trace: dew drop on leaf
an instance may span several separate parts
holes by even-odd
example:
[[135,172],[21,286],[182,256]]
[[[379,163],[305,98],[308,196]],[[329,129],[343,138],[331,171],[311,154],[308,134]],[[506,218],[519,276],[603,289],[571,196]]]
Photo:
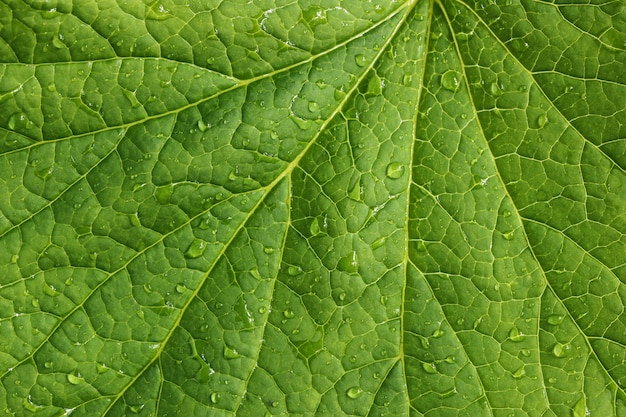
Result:
[[567,356],[568,355],[571,348],[571,345],[567,344],[556,343],[552,350],[553,355],[558,358],[563,358]]
[[295,313],[291,309],[287,309],[283,311],[283,316],[288,319],[293,318],[295,317]]
[[206,242],[200,239],[194,239],[194,240],[190,245],[185,253],[185,257],[192,259],[198,258],[203,255],[204,252],[206,248]]
[[491,82],[489,89],[490,93],[494,96],[500,96],[502,93],[502,91],[499,85],[495,82],[493,82],[492,84]]
[[340,259],[337,265],[337,269],[351,274],[358,272],[359,265],[357,256],[356,251],[353,251],[351,255],[347,255]]
[[428,363],[424,362],[423,364],[422,362],[422,367],[425,372],[429,374],[433,374],[437,373],[436,365],[433,363]]
[[539,128],[543,128],[546,124],[548,119],[547,118],[546,114],[542,114],[538,117],[537,122]]
[[349,398],[353,399],[357,399],[358,398],[363,394],[363,390],[359,387],[352,387],[347,390],[346,394]]
[[221,397],[221,395],[217,392],[212,392],[210,396],[210,400],[213,404],[217,404],[219,401]]
[[74,385],[81,384],[79,383],[83,382],[83,378],[79,376],[72,374],[67,374],[67,381]]
[[241,355],[234,349],[227,346],[224,346],[224,348],[223,355],[225,359],[236,359],[241,357]]
[[520,342],[524,340],[525,336],[517,327],[513,327],[509,332],[509,339],[514,342]]
[[366,56],[362,54],[359,54],[355,56],[355,61],[357,65],[362,67],[366,65],[367,64],[367,60]]
[[522,366],[516,370],[513,374],[513,377],[517,379],[522,378],[526,374],[524,365]]
[[441,80],[441,84],[444,89],[451,91],[456,91],[460,85],[459,77],[457,72],[452,70],[448,70],[442,75]]
[[552,325],[558,325],[562,323],[564,319],[564,317],[563,315],[555,314],[556,315],[551,315],[547,318],[547,322]]
[[201,132],[205,132],[207,129],[207,124],[201,119],[199,119],[197,123],[198,130]]
[[386,176],[392,179],[397,179],[401,178],[404,172],[404,165],[398,162],[393,162],[388,165],[386,169]]

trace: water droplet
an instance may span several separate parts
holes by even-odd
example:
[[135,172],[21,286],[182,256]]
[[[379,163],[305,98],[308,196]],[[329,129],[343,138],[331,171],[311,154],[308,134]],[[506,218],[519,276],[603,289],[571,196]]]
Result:
[[556,343],[552,350],[553,355],[558,358],[563,358],[567,356],[568,355],[571,348],[571,345],[567,344]]
[[44,367],[47,369],[52,369],[54,364],[52,361],[48,361],[44,363]]
[[128,407],[131,412],[135,414],[138,414],[144,407],[144,405],[142,404],[138,405],[129,405]]
[[147,18],[154,20],[161,21],[172,17],[171,13],[163,4],[157,1],[153,3],[147,12]]
[[385,245],[386,241],[386,237],[384,236],[375,240],[371,245],[372,250],[375,250]]
[[236,350],[231,348],[225,345],[223,355],[225,359],[236,359],[241,357],[241,356]]
[[503,233],[503,238],[506,240],[512,240],[514,237],[514,231],[510,231],[510,232]]
[[516,327],[513,327],[509,332],[509,339],[514,342],[520,342],[524,340],[526,336]]
[[408,73],[403,76],[403,85],[407,86],[410,85],[413,79],[413,75],[409,73]]
[[181,294],[185,293],[187,289],[186,286],[182,284],[179,284],[175,286],[176,292],[177,292]]
[[79,384],[83,382],[83,378],[79,376],[72,374],[67,374],[67,379],[71,384],[75,385]]
[[514,370],[513,377],[517,379],[522,378],[526,374],[524,365],[522,366],[515,371]]
[[429,374],[433,374],[437,373],[436,365],[433,363],[428,363],[424,362],[423,364],[422,362],[422,367],[425,372]]
[[288,319],[296,317],[294,311],[290,309],[287,309],[283,311],[283,316]]
[[538,117],[537,122],[539,128],[543,128],[546,124],[548,120],[546,114],[542,114]]
[[363,393],[363,391],[360,387],[356,387],[356,386],[348,389],[346,393],[347,396],[352,399],[356,399],[360,397]]
[[53,37],[52,42],[52,44],[55,48],[60,49],[65,47],[65,45],[63,42],[63,35],[59,33],[57,36]]
[[287,269],[287,274],[291,276],[296,276],[302,273],[302,269],[300,267],[290,265]]
[[350,274],[358,272],[359,265],[357,256],[356,251],[353,251],[351,255],[345,256],[339,260],[337,265],[337,269],[348,273]]
[[449,356],[447,356],[444,360],[446,363],[453,364],[457,361],[456,360],[455,356],[451,355]]
[[265,314],[267,312],[267,308],[263,306],[259,308],[258,311],[261,314]]
[[197,123],[198,130],[201,132],[205,132],[207,129],[207,124],[201,119],[199,119]]
[[393,162],[388,165],[386,169],[386,176],[392,179],[398,179],[402,177],[405,168],[404,165],[399,162]]
[[564,319],[564,317],[563,315],[555,314],[556,315],[551,315],[547,318],[547,322],[552,325],[558,325],[562,323]]
[[22,112],[18,112],[11,115],[8,120],[7,125],[9,129],[14,130],[18,127],[23,127],[27,125],[29,121],[25,113]]
[[508,210],[504,210],[502,213],[503,217],[509,217],[511,214],[512,213]]
[[308,103],[308,109],[311,113],[315,113],[319,112],[319,105],[316,101],[312,101]]
[[312,236],[318,235],[321,231],[318,218],[314,218],[310,226],[310,232]]
[[355,56],[355,61],[358,66],[362,67],[366,65],[367,63],[367,58],[366,56],[362,54],[359,54]]
[[206,248],[206,242],[200,239],[194,239],[194,240],[190,245],[185,253],[185,257],[192,259],[198,258],[203,255],[204,252]]
[[361,199],[362,192],[363,192],[360,180],[356,181],[352,188],[349,190],[348,195],[349,198],[355,201],[360,201]]
[[444,333],[444,331],[440,329],[436,329],[432,334],[432,338],[437,338],[441,337]]
[[577,402],[574,406],[572,410],[572,416],[575,417],[585,417],[590,414],[588,414],[585,404],[585,396],[583,395]]
[[494,96],[499,96],[502,94],[502,90],[499,85],[495,82],[493,82],[492,84],[491,82],[489,89],[490,93]]
[[55,287],[46,283],[45,282],[43,289],[44,294],[54,297],[59,295],[61,294],[57,291]]
[[555,384],[557,382],[557,378],[553,377],[549,377],[551,378],[548,378],[548,382],[551,384]]
[[460,85],[460,81],[457,72],[452,70],[448,70],[442,75],[441,80],[441,84],[444,89],[451,91],[456,91]]
[[531,351],[528,349],[524,349],[519,352],[523,355],[523,356],[528,357],[531,355]]
[[213,404],[217,404],[219,401],[221,397],[220,393],[216,392],[212,392],[210,396],[210,400]]
[[12,264],[16,264],[19,258],[19,255],[15,254],[11,257],[11,260],[10,260]]

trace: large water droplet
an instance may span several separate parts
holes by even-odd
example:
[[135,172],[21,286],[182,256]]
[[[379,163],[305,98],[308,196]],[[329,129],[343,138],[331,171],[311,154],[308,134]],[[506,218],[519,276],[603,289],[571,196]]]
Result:
[[287,309],[283,311],[283,316],[288,319],[296,317],[294,311],[290,309]]
[[561,358],[566,357],[571,349],[571,345],[567,344],[556,343],[552,350],[553,355],[558,358]]
[[493,82],[492,84],[491,82],[489,89],[490,93],[494,96],[499,96],[502,94],[502,90],[499,85],[495,82]]
[[198,239],[196,238],[190,245],[185,253],[185,257],[192,259],[198,258],[203,255],[204,252],[206,248],[206,243],[204,240]]
[[542,114],[538,117],[537,122],[539,128],[543,128],[546,124],[548,120],[546,114]]
[[366,56],[362,54],[359,54],[355,56],[355,61],[357,65],[362,67],[366,65],[367,63],[367,58]]
[[402,177],[405,168],[404,165],[399,162],[393,162],[388,165],[386,169],[386,176],[392,179],[398,179]]
[[344,256],[339,260],[337,265],[337,269],[349,273],[357,273],[359,267],[358,258],[356,252],[357,251],[353,251],[351,255]]
[[157,1],[153,3],[147,12],[147,18],[159,21],[167,19],[172,17],[171,13],[163,4]]
[[547,318],[547,322],[552,325],[558,325],[562,323],[564,319],[564,317],[563,315],[555,314],[556,315],[551,315]]
[[83,378],[79,376],[72,374],[67,374],[67,379],[71,384],[75,385],[79,384],[83,382]]
[[224,349],[223,355],[225,359],[236,359],[241,357],[241,355],[234,349],[227,346],[225,346]]
[[426,373],[433,374],[437,373],[436,365],[433,363],[427,363],[425,362],[421,364],[423,369]]
[[220,393],[216,392],[212,392],[210,396],[210,400],[213,404],[217,404],[219,401],[221,397]]
[[208,127],[206,123],[201,119],[199,119],[197,123],[198,130],[201,132],[205,132],[206,131]]
[[509,332],[509,339],[514,342],[520,342],[524,340],[525,336],[517,327],[513,327]]
[[360,387],[356,387],[356,386],[348,389],[346,393],[347,396],[352,399],[356,399],[360,397],[363,393],[363,391]]
[[451,91],[456,91],[460,85],[460,82],[457,71],[449,70],[442,75],[441,80],[441,84],[444,89]]

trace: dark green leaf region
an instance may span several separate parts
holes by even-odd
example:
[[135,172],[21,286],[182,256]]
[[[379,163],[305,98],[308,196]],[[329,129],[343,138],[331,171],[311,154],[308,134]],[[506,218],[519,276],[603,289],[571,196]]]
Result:
[[0,0],[0,415],[10,417],[261,417],[265,416],[472,417],[626,417],[626,0],[76,0]]

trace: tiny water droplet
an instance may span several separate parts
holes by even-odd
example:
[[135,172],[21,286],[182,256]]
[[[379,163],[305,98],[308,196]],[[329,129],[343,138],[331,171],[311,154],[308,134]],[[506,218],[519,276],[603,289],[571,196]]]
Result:
[[385,245],[386,241],[386,237],[383,236],[375,240],[371,245],[372,250],[375,250]]
[[201,119],[199,119],[197,123],[198,130],[201,132],[205,132],[207,129],[207,124]]
[[267,308],[263,306],[259,308],[258,311],[261,314],[265,314],[267,312]]
[[196,238],[190,245],[185,253],[185,257],[192,259],[198,258],[203,255],[204,252],[206,248],[206,242],[200,239]]
[[448,70],[442,75],[441,80],[441,84],[444,89],[451,91],[456,91],[460,85],[460,81],[457,72],[452,70]]
[[317,217],[312,220],[310,227],[310,232],[312,236],[318,235],[321,231],[318,218]]
[[509,339],[514,342],[520,342],[524,340],[525,336],[517,327],[513,327],[509,332]]
[[11,260],[10,260],[12,264],[16,264],[19,258],[19,255],[15,254],[11,257]]
[[287,309],[283,311],[283,316],[288,319],[296,317],[294,311],[290,309]]
[[217,392],[212,392],[210,396],[210,400],[213,404],[217,404],[219,401],[221,397],[221,395]]
[[313,101],[312,101],[308,103],[308,108],[309,112],[314,113],[320,112],[319,111],[319,105],[317,102]]
[[135,414],[137,414],[143,409],[144,405],[142,404],[138,405],[129,405],[128,407],[131,412]]
[[431,338],[437,338],[441,337],[444,333],[444,331],[440,329],[436,329],[432,334]]
[[363,394],[363,390],[359,387],[352,387],[348,389],[346,394],[349,398],[353,399],[357,399],[358,398]]
[[405,168],[404,165],[399,162],[393,162],[388,165],[386,169],[386,176],[392,179],[398,179],[402,177]]
[[548,378],[548,382],[551,384],[555,384],[557,382],[557,378],[553,377],[549,377],[551,378]]
[[49,296],[55,297],[57,296],[61,294],[55,289],[55,287],[46,283],[45,282],[43,289],[44,294],[48,295]]
[[444,360],[446,363],[453,364],[457,361],[456,360],[455,356],[451,355],[449,356],[447,356]]
[[186,286],[182,284],[179,284],[175,286],[176,292],[177,292],[181,294],[185,293],[187,289]]

